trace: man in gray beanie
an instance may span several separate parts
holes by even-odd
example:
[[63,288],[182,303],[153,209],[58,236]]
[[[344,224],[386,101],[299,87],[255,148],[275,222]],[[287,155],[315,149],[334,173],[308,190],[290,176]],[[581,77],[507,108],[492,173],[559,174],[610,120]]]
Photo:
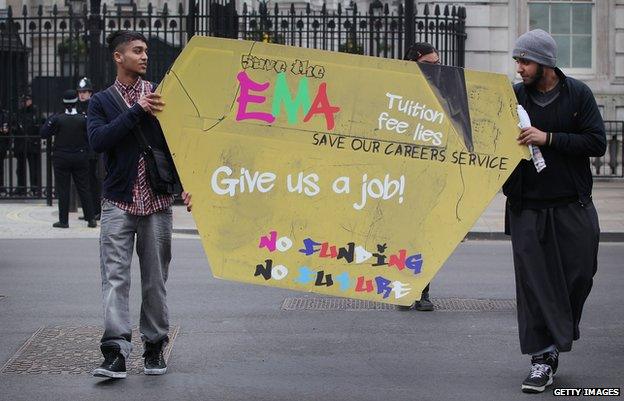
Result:
[[531,372],[522,384],[522,392],[540,392],[553,383],[553,376],[557,370],[559,352],[571,351],[573,341],[579,339],[579,324],[584,303],[590,292],[596,271],[599,236],[598,216],[592,201],[592,176],[588,157],[603,156],[606,148],[604,125],[592,92],[584,83],[566,76],[556,67],[557,55],[556,41],[546,32],[537,28],[517,38],[513,54],[522,82],[514,85],[517,101],[527,110],[532,126],[523,129],[518,137],[518,144],[539,146],[547,167],[538,172],[532,162],[524,160],[520,163],[502,188],[506,196],[506,233],[511,235],[517,292],[517,312],[521,352],[532,356]]

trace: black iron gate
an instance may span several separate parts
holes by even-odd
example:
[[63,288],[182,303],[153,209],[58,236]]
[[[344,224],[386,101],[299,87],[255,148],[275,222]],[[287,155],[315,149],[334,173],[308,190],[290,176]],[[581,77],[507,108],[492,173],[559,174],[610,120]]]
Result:
[[33,12],[25,6],[20,10],[8,9],[5,17],[0,18],[0,198],[47,198],[50,203],[54,194],[49,142],[39,139],[38,130],[46,117],[62,110],[60,99],[63,90],[75,87],[81,77],[88,76],[98,91],[113,82],[115,71],[105,46],[106,35],[121,28],[143,32],[149,40],[150,65],[147,78],[158,82],[190,38],[196,34],[260,41],[393,58],[402,58],[406,47],[416,41],[429,41],[438,47],[443,63],[464,66],[465,12],[464,7],[434,6],[426,5],[417,10],[412,0],[395,8],[376,0],[365,10],[358,10],[356,5],[329,11],[325,5],[315,12],[309,4],[298,8],[295,4],[269,7],[264,0],[256,11],[245,4],[237,12],[234,0],[201,0],[197,3],[179,4],[172,9],[166,4],[159,10],[150,5],[139,10],[134,2],[110,8],[96,0],[91,0],[90,4],[78,9],[68,6],[37,7]]

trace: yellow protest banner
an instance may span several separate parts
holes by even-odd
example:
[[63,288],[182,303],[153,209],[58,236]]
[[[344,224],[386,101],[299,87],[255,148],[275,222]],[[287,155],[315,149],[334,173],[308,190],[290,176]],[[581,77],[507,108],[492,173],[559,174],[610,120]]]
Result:
[[528,158],[527,149],[516,144],[518,131],[515,97],[506,76],[462,69],[253,42],[196,36],[189,42],[159,86],[167,107],[158,116],[185,189],[193,194],[193,215],[214,276],[230,280],[403,305],[412,304],[480,215],[522,157]]

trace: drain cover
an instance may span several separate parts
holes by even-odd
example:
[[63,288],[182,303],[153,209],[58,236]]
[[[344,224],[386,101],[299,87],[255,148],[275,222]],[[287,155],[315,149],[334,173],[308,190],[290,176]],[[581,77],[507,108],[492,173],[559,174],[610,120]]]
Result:
[[[289,297],[284,300],[280,309],[292,311],[301,310],[316,310],[320,311],[343,310],[349,311],[366,310],[397,310],[394,305],[370,301],[344,298],[326,297]],[[515,299],[481,299],[459,298],[437,298],[432,301],[437,311],[463,311],[467,312],[486,311],[514,310],[516,306]]]
[[[102,362],[102,356],[99,349],[99,344],[102,333],[102,327],[98,326],[66,327],[56,326],[54,327],[43,327],[37,330],[26,342],[7,362],[0,371],[3,374],[82,374],[89,373]],[[137,374],[143,372],[142,346],[138,329],[134,328],[132,336],[133,351],[126,363],[127,372],[131,374]],[[172,351],[174,341],[179,331],[179,326],[172,326],[169,333],[170,341],[164,352],[165,361],[168,361]]]
[[515,299],[480,299],[458,298],[441,298],[432,300],[436,310],[445,311],[492,311],[515,310],[516,306]]
[[395,306],[388,304],[364,300],[330,297],[292,297],[285,299],[282,305],[282,310],[368,310],[395,310]]

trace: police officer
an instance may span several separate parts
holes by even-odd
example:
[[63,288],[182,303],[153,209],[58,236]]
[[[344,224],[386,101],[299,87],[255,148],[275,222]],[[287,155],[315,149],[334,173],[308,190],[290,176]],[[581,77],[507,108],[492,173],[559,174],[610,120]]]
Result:
[[77,90],[78,94],[79,101],[77,107],[78,112],[86,115],[88,109],[89,101],[93,93],[92,85],[90,79],[84,76],[78,83],[76,90]]
[[5,187],[4,176],[4,170],[5,160],[8,151],[10,147],[10,139],[9,135],[10,129],[9,113],[0,105],[0,195],[6,195],[8,191]]
[[14,143],[14,154],[17,160],[16,172],[17,178],[17,188],[15,192],[16,195],[26,195],[28,187],[27,178],[30,177],[30,188],[35,196],[40,196],[40,183],[39,179],[41,172],[41,141],[38,136],[39,126],[41,122],[38,116],[38,112],[35,106],[34,107],[31,95],[27,93],[21,96],[21,104],[17,114],[17,125],[14,131],[16,137]]
[[78,97],[76,90],[67,90],[63,95],[63,101],[66,111],[62,114],[56,114],[49,118],[41,129],[41,137],[46,138],[55,137],[53,147],[53,162],[56,185],[56,193],[59,200],[59,221],[52,225],[57,228],[69,228],[68,221],[70,190],[70,179],[73,177],[89,227],[97,227],[94,217],[91,198],[88,192],[88,155],[89,149],[86,131],[86,116],[78,112],[76,108]]
[[[88,156],[89,170],[88,174],[89,178],[89,187],[95,219],[99,220],[101,209],[101,187],[99,154],[89,149]],[[77,89],[79,100],[77,108],[78,112],[86,115],[90,99],[93,93],[93,89],[92,84],[89,78],[84,77],[78,82]],[[86,216],[80,218],[85,220]]]

